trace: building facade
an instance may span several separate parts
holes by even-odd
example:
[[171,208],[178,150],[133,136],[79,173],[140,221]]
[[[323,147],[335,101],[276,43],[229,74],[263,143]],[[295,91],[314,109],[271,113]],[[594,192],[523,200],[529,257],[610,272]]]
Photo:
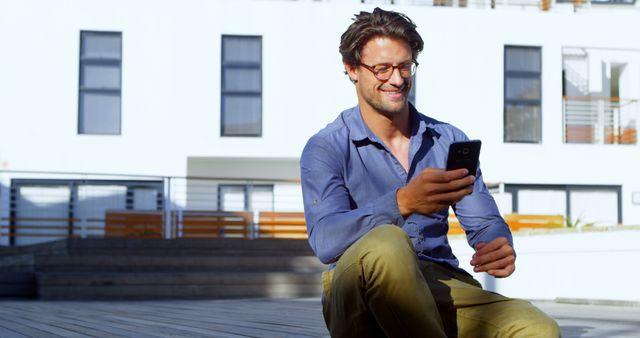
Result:
[[[502,213],[561,214],[573,225],[640,225],[640,147],[637,140],[640,91],[640,42],[632,33],[640,30],[640,5],[630,1],[555,2],[381,1],[348,1],[114,0],[0,0],[0,183],[0,211],[5,227],[14,219],[37,215],[55,218],[76,217],[97,218],[108,209],[276,210],[302,212],[298,160],[307,139],[356,102],[355,91],[345,75],[338,50],[339,39],[355,13],[378,6],[405,13],[415,21],[425,42],[415,80],[414,102],[421,113],[458,126],[471,138],[482,140],[481,166]],[[0,236],[0,246],[10,241]]]

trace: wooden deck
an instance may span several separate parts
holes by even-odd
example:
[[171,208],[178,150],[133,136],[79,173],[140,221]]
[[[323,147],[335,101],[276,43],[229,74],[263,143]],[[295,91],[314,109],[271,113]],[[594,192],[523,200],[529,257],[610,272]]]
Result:
[[220,300],[196,300],[130,301],[109,302],[105,301],[52,301],[24,300],[0,301],[0,337],[130,337],[134,338],[151,337],[317,337],[328,336],[322,317],[319,299],[272,300],[262,299]]
[[[31,300],[0,300],[0,338],[27,337],[231,337],[328,337],[322,317],[320,299],[302,299],[247,299],[225,300],[174,300],[152,301],[53,301]],[[556,319],[561,326],[564,338],[583,337],[637,337],[640,330],[640,307],[566,304],[536,301],[536,305]]]

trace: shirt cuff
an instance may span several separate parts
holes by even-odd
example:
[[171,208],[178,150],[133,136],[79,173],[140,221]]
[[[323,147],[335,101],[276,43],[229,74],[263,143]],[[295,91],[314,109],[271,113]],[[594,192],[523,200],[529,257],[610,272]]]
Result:
[[508,241],[512,248],[514,248],[513,239],[512,235],[506,223],[498,223],[494,224],[484,231],[476,239],[473,245],[474,249],[476,245],[481,242],[488,243],[495,239],[499,237],[506,237]]

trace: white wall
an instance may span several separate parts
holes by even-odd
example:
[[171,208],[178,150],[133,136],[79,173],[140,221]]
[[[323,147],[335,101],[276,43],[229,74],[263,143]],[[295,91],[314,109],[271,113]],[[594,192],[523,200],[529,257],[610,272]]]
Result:
[[[5,0],[0,3],[0,41],[4,41],[0,59],[0,165],[3,169],[24,170],[186,175],[187,157],[266,157],[297,158],[308,138],[356,101],[352,86],[343,74],[337,45],[353,14],[373,6],[347,2],[327,2],[171,0],[57,0]],[[426,42],[417,77],[417,105],[422,112],[459,126],[473,138],[483,139],[482,163],[486,181],[511,183],[623,185],[623,218],[626,223],[640,224],[640,206],[630,204],[631,191],[637,191],[640,146],[562,144],[562,46],[577,46],[640,50],[640,41],[620,32],[622,26],[627,32],[640,31],[637,10],[550,11],[524,11],[517,8],[483,9],[464,9],[422,6],[387,6],[410,15]],[[122,31],[123,41],[122,136],[77,135],[77,120],[79,35],[81,30]],[[220,36],[224,34],[263,35],[263,138],[220,138]],[[543,131],[541,144],[503,144],[503,45],[542,46],[543,65]]]
[[484,273],[474,274],[469,264],[473,252],[462,236],[449,241],[460,262],[460,266],[473,275],[484,287],[510,297],[530,299],[550,299],[563,298],[612,300],[640,302],[640,290],[637,286],[637,281],[640,276],[640,270],[637,263],[640,259],[640,230],[624,230],[575,233],[551,233],[540,235],[515,234],[514,245],[517,253],[516,270],[512,276],[502,279],[496,279]]

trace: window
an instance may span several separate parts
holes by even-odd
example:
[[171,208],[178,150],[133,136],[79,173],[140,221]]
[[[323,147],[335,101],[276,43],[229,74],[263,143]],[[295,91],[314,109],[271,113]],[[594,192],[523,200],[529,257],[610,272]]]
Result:
[[221,136],[261,136],[262,132],[262,38],[258,36],[225,36],[222,39],[221,104]]
[[274,200],[273,185],[237,185],[221,184],[219,187],[218,209],[222,211],[243,211],[247,210],[272,211],[274,210]]
[[541,48],[535,47],[505,46],[504,57],[504,142],[541,143]]
[[98,180],[88,179],[11,179],[10,202],[6,227],[10,231],[1,235],[10,237],[8,245],[21,245],[32,244],[65,238],[69,235],[92,236],[105,236],[105,215],[112,210],[162,210],[164,206],[164,185],[161,181]]
[[622,186],[590,185],[548,185],[526,184],[506,184],[505,193],[511,194],[512,212],[515,213],[541,215],[563,215],[573,226],[592,223],[596,225],[613,225],[622,223]]
[[416,91],[416,77],[414,74],[412,81],[412,87],[411,85],[410,91],[408,95],[408,99],[415,107]]
[[122,47],[122,34],[118,32],[100,32],[82,31],[80,41],[79,117],[78,122],[78,134],[112,134],[119,135],[121,131],[121,81]]

